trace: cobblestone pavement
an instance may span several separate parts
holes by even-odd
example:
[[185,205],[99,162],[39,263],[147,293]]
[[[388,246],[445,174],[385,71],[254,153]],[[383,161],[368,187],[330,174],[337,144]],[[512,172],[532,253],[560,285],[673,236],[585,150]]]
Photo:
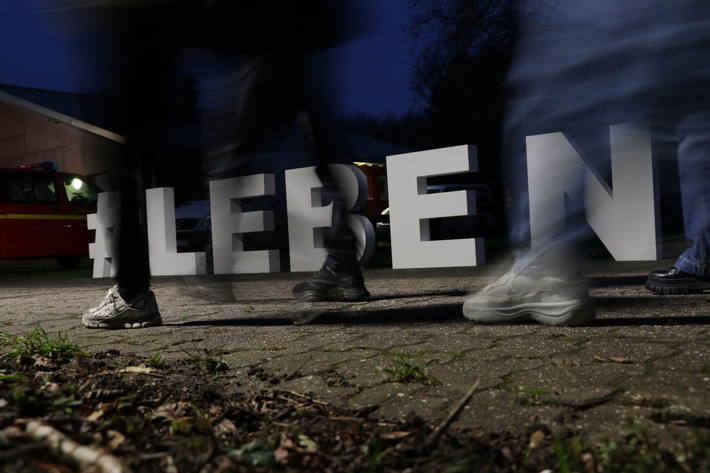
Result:
[[[224,375],[225,388],[237,391],[267,387],[306,394],[324,402],[355,407],[371,407],[374,415],[400,419],[412,411],[433,422],[442,419],[477,380],[480,385],[457,419],[459,426],[498,430],[521,429],[535,421],[585,430],[593,436],[614,432],[630,418],[641,419],[660,427],[672,424],[710,425],[710,295],[656,296],[643,288],[647,272],[670,262],[623,263],[599,260],[586,268],[598,308],[598,320],[590,327],[564,328],[535,325],[483,326],[466,321],[461,314],[462,303],[468,291],[480,289],[498,275],[496,267],[413,270],[374,269],[365,274],[372,301],[357,303],[301,303],[290,298],[291,287],[308,275],[291,273],[205,278],[155,277],[154,287],[164,320],[163,326],[136,330],[90,330],[81,326],[80,313],[103,297],[111,281],[90,279],[90,270],[73,277],[49,270],[40,277],[21,274],[1,277],[0,320],[2,331],[19,336],[39,325],[48,333],[61,332],[92,353],[112,349],[147,357],[159,352],[167,359],[205,354],[221,358],[230,368]],[[398,360],[425,371],[431,383],[397,383],[386,373]]]

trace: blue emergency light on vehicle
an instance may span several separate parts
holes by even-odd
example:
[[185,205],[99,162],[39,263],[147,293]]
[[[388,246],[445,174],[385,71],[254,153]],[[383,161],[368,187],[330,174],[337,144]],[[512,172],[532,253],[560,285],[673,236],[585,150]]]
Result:
[[43,161],[43,162],[30,163],[24,164],[19,164],[12,167],[17,169],[34,170],[41,170],[58,171],[58,162]]

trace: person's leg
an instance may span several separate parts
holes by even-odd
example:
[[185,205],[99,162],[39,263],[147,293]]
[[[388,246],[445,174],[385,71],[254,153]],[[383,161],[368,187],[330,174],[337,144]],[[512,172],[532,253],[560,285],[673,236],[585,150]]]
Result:
[[279,125],[290,123],[304,105],[300,86],[304,57],[303,53],[287,52],[258,51],[241,54],[239,61],[239,68],[233,80],[236,84],[237,92],[232,116],[228,120],[209,122],[205,130],[207,138],[202,160],[205,185],[210,181],[249,174],[255,157],[266,150],[272,141],[281,139],[276,130]]
[[82,315],[82,323],[88,328],[138,328],[158,325],[162,323],[154,293],[150,289],[150,271],[146,236],[140,221],[141,209],[139,194],[143,189],[135,177],[142,172],[141,161],[149,152],[152,136],[164,129],[168,120],[168,95],[171,70],[177,49],[185,44],[199,6],[199,0],[169,2],[152,7],[130,5],[110,8],[105,11],[111,21],[108,33],[112,50],[113,84],[118,111],[115,117],[121,132],[126,138],[124,161],[120,166],[121,170],[112,176],[119,196],[118,222],[115,229],[113,245],[113,256],[116,268],[115,284],[97,307],[91,308]]
[[654,28],[660,38],[655,43],[665,45],[666,53],[659,56],[657,71],[661,71],[667,84],[658,92],[663,101],[659,104],[657,113],[671,118],[671,124],[676,127],[678,143],[677,153],[682,206],[686,238],[690,245],[680,256],[671,268],[650,272],[646,284],[647,289],[659,294],[677,294],[698,293],[710,289],[710,185],[710,104],[710,64],[707,59],[710,48],[710,3],[699,0],[684,2],[666,2],[664,16],[673,28],[660,29]]
[[315,157],[317,174],[323,185],[323,196],[333,203],[333,221],[325,236],[328,255],[323,267],[307,281],[296,286],[292,292],[298,300],[355,300],[370,296],[365,287],[356,252],[355,237],[347,222],[348,212],[340,186],[327,166],[338,144],[328,126],[328,122],[318,118],[318,109],[323,106],[319,99],[325,86],[319,79],[320,75],[308,66],[308,52],[298,50],[282,51],[265,50],[246,54],[239,72],[239,91],[232,129],[226,144],[222,145],[215,143],[210,146],[203,161],[205,168],[204,173],[206,180],[232,177],[250,172],[252,160],[260,151],[264,137],[273,137],[275,125],[295,120],[311,146]]
[[[633,6],[624,6],[610,0],[592,2],[580,0],[562,3],[554,16],[549,15],[546,2],[538,2],[543,11],[531,15],[508,77],[510,96],[506,109],[503,138],[508,191],[511,206],[508,210],[509,236],[515,259],[509,273],[465,301],[463,311],[465,317],[476,322],[499,323],[534,321],[554,325],[581,325],[593,321],[596,312],[581,273],[582,258],[580,248],[590,235],[584,218],[585,172],[583,166],[558,167],[548,162],[553,150],[546,154],[530,154],[525,137],[562,132],[579,154],[598,165],[609,154],[607,117],[608,105],[613,103],[619,92],[616,87],[628,50],[622,32],[632,31],[638,18],[632,14]],[[547,169],[529,186],[529,170]],[[542,219],[534,222],[530,219],[533,213]],[[533,197],[533,184],[540,193]]]
[[327,254],[326,260],[319,271],[306,281],[295,286],[293,292],[295,298],[303,301],[346,300],[352,301],[365,299],[371,296],[365,287],[363,274],[359,262],[356,247],[356,237],[347,222],[348,214],[341,188],[336,179],[325,164],[321,164],[316,167],[318,175],[322,183],[325,196],[332,201],[332,226],[326,231],[325,239]]
[[689,117],[680,124],[680,140],[678,153],[681,191],[685,225],[687,238],[691,244],[690,248],[681,255],[676,263],[678,268],[688,273],[710,278],[710,142],[710,112]]
[[[305,109],[300,121],[301,129],[310,140],[316,159],[316,171],[323,187],[323,196],[332,203],[332,217],[331,224],[324,236],[327,256],[321,268],[306,281],[295,286],[292,293],[296,299],[308,301],[337,300],[362,300],[371,296],[365,286],[363,274],[356,248],[357,238],[348,223],[350,209],[347,207],[342,185],[329,166],[338,163],[337,156],[341,153],[339,135],[340,131],[333,123],[330,110],[324,115],[322,108],[323,89],[333,90],[335,84],[324,84],[325,77],[336,75],[331,69],[336,66],[327,61],[311,61],[304,68],[303,94]],[[335,99],[328,102],[333,106]]]
[[645,286],[653,292],[660,294],[679,294],[698,293],[710,289],[710,134],[710,113],[703,112],[690,115],[681,121],[678,128],[679,147],[678,152],[679,175],[686,237],[691,246],[680,255],[672,268],[650,272]]

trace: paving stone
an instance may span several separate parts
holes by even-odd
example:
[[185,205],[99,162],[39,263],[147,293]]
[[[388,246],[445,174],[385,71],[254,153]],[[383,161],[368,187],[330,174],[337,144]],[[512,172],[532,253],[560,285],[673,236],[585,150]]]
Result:
[[[670,262],[621,263],[600,259],[585,266],[598,309],[598,319],[588,327],[569,328],[524,324],[502,326],[473,324],[462,317],[460,308],[468,292],[494,281],[501,268],[490,267],[419,270],[376,269],[365,272],[372,298],[369,302],[309,304],[292,300],[290,289],[308,275],[286,273],[193,278],[155,277],[153,283],[165,325],[141,330],[89,330],[80,325],[81,312],[99,302],[113,282],[86,276],[63,279],[48,275],[15,279],[0,271],[0,321],[2,332],[22,336],[38,326],[50,334],[61,333],[93,353],[115,350],[148,358],[157,352],[169,359],[206,356],[222,359],[230,368],[223,376],[226,389],[241,392],[256,389],[284,390],[309,395],[321,401],[349,407],[375,409],[372,416],[399,420],[414,412],[434,425],[441,420],[477,380],[479,387],[454,422],[459,427],[524,430],[537,422],[584,429],[598,438],[617,431],[636,418],[654,428],[691,422],[710,423],[710,295],[656,296],[643,288],[646,273]],[[383,369],[391,368],[400,356],[427,374],[429,381],[397,382]]]

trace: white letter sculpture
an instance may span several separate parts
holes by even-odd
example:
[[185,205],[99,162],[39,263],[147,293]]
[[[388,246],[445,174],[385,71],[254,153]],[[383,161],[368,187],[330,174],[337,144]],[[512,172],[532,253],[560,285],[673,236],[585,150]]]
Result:
[[117,219],[117,210],[118,192],[103,192],[98,195],[97,213],[87,215],[87,228],[95,230],[95,239],[94,243],[89,243],[89,257],[94,260],[93,269],[93,277],[97,278],[110,277],[115,275],[116,269],[112,259],[112,250],[114,230]]
[[580,176],[584,176],[584,199],[587,221],[616,261],[657,260],[660,253],[657,243],[656,213],[653,164],[650,131],[645,127],[632,124],[610,126],[612,182],[611,188],[587,165],[562,133],[552,133],[527,137],[527,157],[530,212],[531,242],[533,246],[547,236],[561,229],[565,222],[565,194],[572,198],[581,198],[578,194]]
[[274,272],[280,271],[279,251],[275,249],[244,251],[243,233],[270,231],[274,229],[274,220],[273,211],[260,211],[242,212],[241,199],[271,195],[275,195],[275,182],[273,174],[258,174],[214,181],[210,182],[210,192],[214,274],[240,274]]
[[[325,206],[322,197],[322,184],[315,171],[315,167],[299,168],[285,171],[288,213],[288,227],[291,271],[316,271],[321,267],[327,255],[324,239],[324,229],[332,225],[332,202]],[[349,212],[358,211],[363,205],[367,195],[367,183],[364,174],[354,165],[333,164],[329,167],[343,192]],[[362,215],[349,214],[348,224],[354,233],[357,240],[357,250],[361,263],[366,261],[373,255],[375,244],[374,230],[370,221]]]
[[483,238],[476,238],[430,241],[429,219],[435,218],[472,215],[476,214],[475,191],[459,191],[431,194],[427,194],[427,177],[463,173],[477,170],[477,156],[475,146],[464,145],[453,147],[391,156],[387,156],[387,171],[390,200],[390,225],[393,268],[410,268],[476,266],[485,262]]
[[146,203],[149,258],[152,275],[193,275],[206,273],[206,257],[205,252],[184,253],[178,253],[177,246],[174,195],[174,188],[155,188],[146,190]]

